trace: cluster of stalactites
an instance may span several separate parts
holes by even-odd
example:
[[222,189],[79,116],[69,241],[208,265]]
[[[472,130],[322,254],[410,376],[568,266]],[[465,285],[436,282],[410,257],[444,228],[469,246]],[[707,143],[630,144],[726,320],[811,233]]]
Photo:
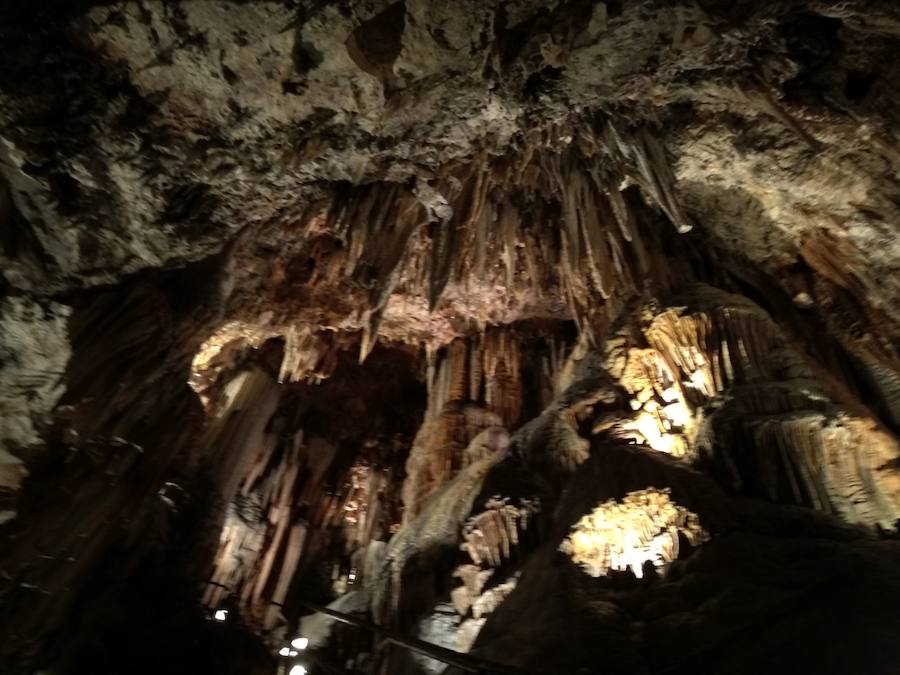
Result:
[[[502,582],[486,589],[483,588],[486,581],[493,575],[494,569],[483,570],[471,565],[463,565],[454,572],[454,577],[462,578],[464,585],[455,589],[452,597],[454,608],[463,618],[456,632],[456,650],[467,654],[471,649],[478,635],[486,622],[489,615],[498,608],[506,598],[515,588],[518,581],[518,572]],[[475,586],[471,587],[474,579]]]
[[[339,447],[317,436],[306,441],[301,430],[287,437],[277,438],[269,433],[254,449],[253,460],[229,506],[224,529],[221,534],[210,583],[204,597],[205,605],[217,607],[227,595],[234,600],[245,621],[269,631],[283,621],[279,611],[307,552],[320,553],[324,534],[340,531],[346,554],[356,551],[366,551],[369,544],[384,533],[379,530],[386,516],[380,495],[391,486],[391,473],[362,458],[355,461],[336,488],[328,488],[324,475],[333,469]],[[334,590],[341,594],[361,581],[362,568],[344,574],[339,570],[334,579]]]
[[527,530],[530,518],[538,509],[538,503],[523,499],[518,506],[509,504],[507,499],[496,496],[487,501],[483,512],[469,519],[464,525],[462,534],[463,540],[462,549],[468,553],[473,563],[496,568],[509,558],[513,549],[519,542],[519,532]]
[[278,405],[280,394],[278,384],[264,370],[254,367],[237,374],[225,385],[221,399],[209,418],[208,424],[202,443],[205,449],[207,462],[211,468],[212,476],[226,503],[234,497],[249,468],[251,460],[261,454],[268,456],[277,442],[277,437],[266,428]]
[[[343,499],[334,501],[333,513],[326,515],[326,523],[331,525],[337,516],[342,520],[344,531],[344,539],[350,549],[364,549],[371,542],[388,533],[379,530],[388,514],[384,512],[385,507],[383,497],[385,492],[391,489],[394,479],[392,470],[379,466],[364,458],[360,458],[352,465],[341,491]],[[390,523],[386,530],[393,531],[399,528],[399,523]]]
[[290,325],[284,333],[284,351],[278,377],[279,383],[301,382],[318,383],[330,376],[337,365],[337,351],[334,346],[325,341],[314,327]]
[[[246,618],[270,630],[279,619],[278,608],[284,601],[297,568],[308,535],[308,524],[296,518],[297,510],[296,496],[304,449],[301,431],[281,442],[272,434],[267,434],[251,456],[253,461],[243,479],[238,493],[229,506],[226,522],[221,534],[210,585],[203,600],[210,607],[216,607],[226,594],[238,601]],[[283,448],[277,459],[275,450],[279,445]]]
[[[430,354],[427,377],[428,403],[424,422],[415,439],[406,465],[407,477],[403,485],[404,521],[408,522],[419,513],[424,502],[433,492],[467,466],[491,454],[505,450],[509,441],[508,430],[519,422],[522,410],[523,385],[521,378],[523,347],[516,332],[507,328],[496,327],[467,339],[457,339],[440,352]],[[552,362],[544,363],[548,376],[552,378],[558,375],[566,345],[554,341],[555,355]]]
[[348,243],[348,252],[342,274],[365,292],[367,303],[366,313],[368,318],[364,328],[360,350],[360,362],[364,361],[374,346],[387,301],[399,280],[404,259],[415,257],[415,244],[410,242],[413,235],[428,219],[428,213],[410,189],[400,184],[379,183],[359,187],[349,194],[342,192],[336,194],[327,217],[327,228]]
[[628,350],[623,367],[618,375],[619,381],[629,394],[633,415],[617,424],[623,435],[655,449],[679,457],[696,455],[696,436],[700,428],[702,408],[712,399],[736,386],[782,379],[787,375],[806,378],[810,376],[798,355],[791,356],[785,349],[784,339],[772,321],[760,308],[745,300],[711,288],[699,286],[695,290],[698,300],[707,302],[707,308],[700,311],[668,309],[654,316],[642,332],[642,338],[650,347],[633,347]]
[[241,321],[231,321],[224,324],[203,343],[193,359],[191,376],[189,383],[207,408],[210,404],[210,393],[215,391],[219,374],[238,367],[250,351],[258,349],[268,340],[282,336],[284,343],[282,361],[280,365],[277,381],[281,383],[303,382],[318,383],[329,377],[336,368],[340,346],[337,341],[328,339],[327,334],[315,326],[303,324],[270,325],[249,323]]
[[[685,313],[675,310],[669,310],[658,315],[646,332],[647,340],[663,358],[672,372],[684,373],[690,389],[705,397],[723,391],[736,382],[750,382],[781,377],[785,362],[772,356],[783,349],[784,339],[771,319],[760,309],[734,296],[722,293],[722,306],[704,311]],[[795,357],[795,375],[809,375],[799,357]]]
[[818,510],[838,515],[846,521],[880,527],[883,531],[895,531],[900,517],[900,474],[895,467],[897,454],[897,444],[887,432],[878,429],[869,421],[845,415],[834,417],[815,411],[799,412],[748,419],[742,427],[760,456],[762,478],[771,499],[778,500],[782,495],[778,487],[781,475],[787,478],[789,499],[795,503],[808,505]]
[[[705,286],[696,286],[683,298],[688,306],[668,309],[657,314],[642,331],[648,347],[629,348],[617,377],[630,396],[633,415],[615,423],[620,433],[657,450],[691,458],[702,452],[723,458],[722,467],[739,490],[749,481],[758,482],[763,493],[774,500],[797,503],[838,515],[846,521],[891,530],[900,516],[900,470],[896,469],[900,449],[897,442],[833,376],[804,357],[762,309],[745,298]],[[756,463],[753,477],[741,476],[736,466]],[[731,455],[742,451],[740,463]]]
[[406,478],[402,486],[403,516],[404,522],[409,522],[421,513],[427,499],[462,470],[481,460],[504,450],[508,446],[509,436],[498,415],[472,404],[462,406],[456,404],[448,406],[442,413],[426,419],[415,438],[406,465]]
[[468,519],[463,526],[461,548],[468,553],[471,563],[460,565],[453,574],[462,584],[452,590],[451,597],[453,607],[462,619],[456,635],[458,651],[468,652],[489,615],[497,608],[516,586],[518,574],[511,576],[501,583],[490,583],[496,570],[511,558],[520,541],[520,536],[528,529],[530,520],[539,509],[538,500],[521,499],[517,505],[510,504],[509,499],[495,496],[486,501],[483,512]]
[[633,415],[617,424],[625,437],[676,457],[683,457],[691,453],[691,437],[695,431],[695,419],[683,395],[682,384],[677,374],[672,372],[667,363],[656,350],[635,348],[630,350],[625,371],[620,381],[631,396],[630,403]]
[[288,417],[278,408],[282,387],[268,374],[257,368],[237,374],[226,386],[210,419],[205,442],[222,502],[228,506],[204,603],[216,608],[226,596],[231,597],[246,622],[269,631],[282,620],[279,610],[308,550],[315,552],[324,532],[341,530],[348,549],[363,548],[379,534],[385,517],[379,496],[392,482],[391,473],[362,458],[348,468],[337,488],[329,487],[325,475],[333,470],[339,447],[320,437],[305,439],[302,431],[293,429]]
[[278,436],[266,428],[279,403],[279,387],[267,373],[255,368],[238,374],[229,381],[211,416],[203,443],[207,450],[207,458],[215,484],[219,486],[221,503],[227,505],[225,524],[221,532],[210,584],[203,600],[212,607],[216,606],[224,596],[246,583],[251,593],[254,586],[249,571],[255,568],[256,559],[262,552],[264,530],[258,531],[239,516],[234,500],[241,497],[241,486],[248,472],[253,472],[255,462],[262,458],[267,461],[278,445]]
[[450,344],[441,356],[429,358],[428,377],[428,404],[427,417],[435,417],[450,403],[470,403],[481,405],[498,415],[504,426],[512,426],[519,421],[522,402],[521,363],[521,346],[513,332],[502,328],[490,328],[480,335],[467,339],[459,339]]
[[[730,414],[741,423],[730,432],[751,442],[763,482],[771,497],[778,498],[780,477],[786,477],[790,495],[781,493],[781,498],[839,515],[843,520],[893,530],[900,515],[900,470],[896,467],[900,451],[897,442],[830,374],[807,360],[789,344],[785,336],[760,308],[727,295],[719,309],[687,313],[669,311],[656,318],[646,336],[674,371],[682,374],[684,398],[703,405],[722,392],[732,392],[731,401],[712,417],[707,427],[716,427],[718,418]],[[735,445],[731,439],[724,439],[720,446],[726,449]]]
[[[607,123],[598,128],[584,125],[567,133],[561,143],[557,133],[531,133],[518,151],[502,158],[480,155],[467,162],[449,165],[430,179],[419,178],[415,186],[381,182],[337,191],[327,211],[324,228],[347,242],[347,253],[341,273],[366,292],[368,304],[360,359],[372,350],[390,295],[398,289],[408,296],[426,297],[431,311],[437,308],[448,285],[504,288],[508,298],[540,297],[556,287],[568,298],[573,317],[583,323],[598,311],[614,317],[620,307],[615,300],[641,287],[652,268],[632,207],[621,190],[628,180],[641,186],[645,195],[657,204],[681,232],[691,229],[675,195],[674,178],[662,146],[645,128],[633,131]],[[308,232],[323,226],[321,218],[310,218]]]
[[709,535],[701,526],[697,515],[671,500],[669,489],[648,489],[628,493],[621,501],[609,500],[599,505],[575,524],[570,535],[560,545],[559,550],[567,554],[590,575],[596,577],[606,576],[610,571],[625,571],[630,569],[636,577],[642,578],[644,565],[648,563],[661,570],[679,556],[679,535],[683,535],[691,545],[696,546],[708,539]]

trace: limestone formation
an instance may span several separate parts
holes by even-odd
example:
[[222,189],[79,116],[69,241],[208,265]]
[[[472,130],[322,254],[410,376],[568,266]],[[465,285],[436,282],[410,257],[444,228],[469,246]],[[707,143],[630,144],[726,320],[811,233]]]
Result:
[[393,675],[482,671],[552,673],[892,673],[896,670],[900,500],[900,88],[900,9],[879,0],[458,0],[103,0],[0,5],[0,673],[359,673]]

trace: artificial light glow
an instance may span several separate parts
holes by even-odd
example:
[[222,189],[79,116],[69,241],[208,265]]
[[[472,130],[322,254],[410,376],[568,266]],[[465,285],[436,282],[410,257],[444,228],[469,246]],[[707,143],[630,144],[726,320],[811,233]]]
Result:
[[289,672],[289,675],[307,675],[307,670],[304,666],[300,665],[294,665]]
[[224,621],[227,619],[228,611],[223,609],[220,609],[215,611],[214,615],[214,619],[218,621]]
[[671,454],[674,448],[674,440],[667,434],[663,434],[659,427],[659,422],[658,417],[654,414],[643,412],[636,416],[633,421],[623,424],[623,428],[628,429],[632,429],[638,432],[643,440],[651,447],[659,451]]
[[282,656],[290,656],[290,654],[292,650],[288,647],[284,647],[279,650],[279,655]]
[[573,526],[572,534],[561,543],[559,550],[566,553],[590,575],[596,577],[604,576],[611,570],[624,571],[630,569],[637,578],[642,578],[644,563],[649,562],[661,569],[679,556],[679,534],[683,534],[693,546],[708,540],[709,535],[700,525],[697,515],[672,501],[669,490],[649,489],[628,493],[620,503],[613,500],[602,503]]
[[678,391],[675,387],[669,387],[662,391],[661,396],[663,400],[667,403],[671,403],[680,399]]
[[299,650],[303,650],[307,648],[309,643],[308,638],[304,637],[298,637],[291,642],[291,646]]
[[705,371],[703,369],[699,369],[690,374],[689,381],[689,386],[704,393],[709,396],[712,395],[711,387],[707,385],[707,379]]
[[665,416],[673,426],[683,428],[687,426],[691,419],[690,411],[682,401],[677,401],[663,407],[662,411]]

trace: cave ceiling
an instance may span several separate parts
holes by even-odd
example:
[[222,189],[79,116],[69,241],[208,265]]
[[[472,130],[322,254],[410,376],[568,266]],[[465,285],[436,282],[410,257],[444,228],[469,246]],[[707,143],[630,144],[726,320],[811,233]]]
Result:
[[[856,653],[900,656],[888,643],[896,622],[900,459],[900,7],[874,0],[620,0],[143,1],[2,3],[0,22],[0,671],[119,672],[116,659],[131,644],[119,622],[128,606],[148,608],[149,640],[187,654],[189,639],[220,645],[215,620],[195,638],[191,609],[159,621],[165,603],[242,617],[216,672],[269,672],[290,631],[307,630],[320,657],[383,673],[464,672],[306,615],[313,600],[463,654],[538,672],[590,672],[598,653],[610,648],[609,673],[690,672],[692,648],[666,662],[660,655],[708,640],[712,672],[759,672],[789,638],[803,667],[850,674]],[[840,617],[851,616],[845,652],[814,651],[815,635],[840,641]],[[753,643],[733,631],[790,607]],[[850,577],[859,585],[828,604],[816,592]],[[177,657],[190,673],[214,667],[194,655]],[[743,662],[723,646],[734,638],[750,655]],[[894,672],[873,656],[863,672]],[[566,648],[565,632],[594,647]]]

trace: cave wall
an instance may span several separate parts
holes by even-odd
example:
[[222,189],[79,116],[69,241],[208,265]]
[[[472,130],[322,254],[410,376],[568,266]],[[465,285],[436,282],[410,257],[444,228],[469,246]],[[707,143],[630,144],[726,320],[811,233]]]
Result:
[[[377,620],[410,632],[437,609],[455,615],[452,642],[501,661],[592,669],[595,652],[565,650],[548,627],[609,637],[612,670],[687,669],[687,659],[656,660],[712,636],[701,658],[723,670],[778,669],[769,659],[788,642],[775,628],[795,623],[796,660],[827,672],[850,672],[855,653],[872,655],[868,672],[885,671],[892,600],[898,497],[898,175],[896,70],[900,13],[875,0],[540,2],[151,2],[7,3],[0,11],[0,624],[2,669],[23,673],[50,665],[77,673],[99,650],[110,673],[133,644],[111,627],[146,610],[146,624],[167,624],[167,603],[192,607],[153,637],[186,666],[195,662],[177,632],[217,642],[202,613],[236,597],[234,628],[276,641],[297,622],[305,598],[327,603],[349,588]],[[556,549],[571,524],[602,499],[622,500],[624,491],[595,477],[609,454],[612,474],[636,475],[628,490],[666,487],[711,526],[712,539],[649,586],[590,580]],[[724,647],[729,629],[786,612],[738,664]],[[267,669],[272,645],[249,639],[230,666]],[[384,672],[400,672],[399,650],[365,643]],[[779,570],[798,595],[780,597],[761,570]],[[841,647],[838,612],[860,618]],[[853,576],[859,596],[823,592]],[[382,509],[380,525],[361,527],[370,509]],[[813,650],[816,625],[831,647]],[[709,577],[709,596],[690,590]]]
[[[39,339],[13,343],[39,348],[57,338],[63,345],[49,352],[40,367],[19,356],[4,362],[4,370],[26,390],[47,391],[47,381],[56,388],[56,405],[47,411],[41,397],[28,397],[27,419],[40,431],[40,440],[8,435],[3,440],[20,457],[28,471],[14,500],[16,515],[4,529],[3,622],[5,668],[35,667],[56,658],[83,635],[61,636],[60,631],[69,621],[84,619],[106,603],[116,603],[116,594],[131,583],[130,575],[149,557],[164,556],[174,518],[185,506],[180,482],[205,421],[202,407],[187,384],[191,359],[201,340],[205,326],[214,325],[221,308],[222,257],[216,257],[172,273],[136,277],[118,287],[88,291],[32,311]],[[65,360],[60,370],[46,370],[48,364]],[[22,396],[22,391],[12,386],[3,395]],[[102,569],[104,584],[95,576]]]
[[[746,298],[701,284],[637,308],[601,346],[570,354],[576,374],[545,411],[512,434],[508,447],[456,475],[389,544],[381,583],[372,599],[374,616],[478,657],[529,672],[591,672],[599,661],[611,672],[691,672],[699,664],[725,672],[792,672],[809,667],[820,672],[889,672],[895,659],[891,640],[897,542],[882,537],[897,530],[897,448],[895,436],[830,374],[814,370],[760,307]],[[618,525],[618,542],[645,531],[646,558],[627,548],[585,549],[568,537],[578,521],[603,504],[625,515],[645,492],[664,491],[695,525],[689,537],[671,525],[656,526],[657,510],[639,525]],[[380,672],[442,672],[435,661],[420,663],[395,647],[380,654]],[[818,645],[822,634],[832,636],[827,650]],[[863,436],[836,449],[854,433]],[[799,645],[785,654],[784,642]]]

